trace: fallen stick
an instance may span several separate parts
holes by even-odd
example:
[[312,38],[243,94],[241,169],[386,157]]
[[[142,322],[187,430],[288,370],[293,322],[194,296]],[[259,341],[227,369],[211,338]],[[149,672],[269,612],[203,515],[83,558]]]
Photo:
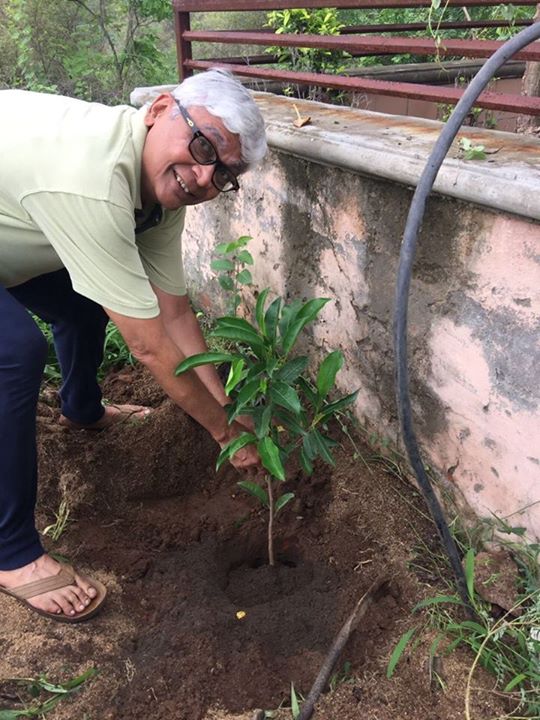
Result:
[[302,707],[297,720],[310,720],[316,704],[330,677],[332,671],[352,632],[363,617],[373,602],[379,599],[388,592],[390,580],[387,576],[379,576],[358,602],[332,643],[315,681]]

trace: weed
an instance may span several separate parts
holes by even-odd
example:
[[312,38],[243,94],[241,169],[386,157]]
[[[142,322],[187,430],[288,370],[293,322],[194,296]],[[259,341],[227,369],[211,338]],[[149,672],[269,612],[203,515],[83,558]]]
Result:
[[474,145],[471,140],[465,138],[460,139],[459,147],[463,154],[463,159],[467,161],[474,160],[484,160],[487,156],[484,145]]
[[[462,620],[451,608],[459,609],[464,607],[461,599],[454,593],[436,595],[420,602],[413,610],[415,614],[422,610],[426,611],[424,622],[409,629],[402,635],[392,653],[387,668],[388,677],[392,676],[399,661],[413,638],[420,636],[422,630],[435,627],[438,633],[430,649],[430,660],[437,653],[447,655],[460,645],[470,648],[474,654],[464,693],[465,705],[465,717],[470,720],[474,675],[479,665],[491,672],[496,678],[495,693],[503,695],[515,705],[509,717],[535,718],[540,716],[540,581],[538,567],[539,545],[507,543],[521,571],[518,592],[513,606],[502,617],[494,618],[491,613],[491,606],[476,594],[474,585],[479,585],[475,572],[476,553],[472,547],[464,547],[462,533],[457,533],[456,540],[464,552],[464,568],[469,597],[476,614],[475,620],[468,619]],[[486,531],[484,527],[476,535],[485,538]],[[497,518],[497,529],[500,534],[500,525],[505,523]],[[507,526],[507,532],[515,532],[516,528]],[[439,565],[442,558],[435,558],[434,564]]]
[[96,668],[92,667],[78,676],[62,683],[53,683],[44,675],[34,678],[8,678],[0,681],[2,685],[9,689],[13,688],[13,692],[4,692],[3,696],[14,701],[22,707],[10,709],[0,709],[0,720],[15,720],[22,718],[42,717],[54,709],[59,702],[69,697],[78,690],[98,672]]
[[45,527],[41,533],[45,536],[49,536],[54,542],[58,541],[65,530],[70,520],[70,509],[67,502],[64,498],[60,503],[58,511],[55,514],[55,522]]

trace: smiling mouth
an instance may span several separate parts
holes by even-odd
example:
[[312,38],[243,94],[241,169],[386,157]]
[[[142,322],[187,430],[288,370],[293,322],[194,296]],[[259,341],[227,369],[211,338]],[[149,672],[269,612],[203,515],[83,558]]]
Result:
[[173,170],[173,172],[177,182],[185,193],[189,195],[193,194],[189,191],[189,190],[187,186],[181,177]]

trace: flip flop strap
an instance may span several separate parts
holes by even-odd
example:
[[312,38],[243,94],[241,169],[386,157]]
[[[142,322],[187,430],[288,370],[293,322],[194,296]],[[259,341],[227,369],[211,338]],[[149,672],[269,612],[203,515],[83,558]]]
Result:
[[63,567],[57,575],[28,583],[19,587],[10,589],[10,594],[20,599],[26,600],[41,594],[62,588],[71,585],[75,584],[74,574],[70,570]]

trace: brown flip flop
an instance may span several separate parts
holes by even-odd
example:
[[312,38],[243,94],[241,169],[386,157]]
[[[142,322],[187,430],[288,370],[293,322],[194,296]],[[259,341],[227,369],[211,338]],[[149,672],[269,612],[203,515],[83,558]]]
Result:
[[120,404],[109,404],[105,407],[112,407],[118,410],[118,414],[110,417],[104,422],[104,416],[94,423],[88,424],[78,423],[60,414],[59,424],[69,429],[75,430],[101,431],[128,421],[144,422],[152,413],[153,409],[145,406]]
[[32,611],[55,621],[67,623],[75,623],[87,620],[94,616],[101,608],[107,593],[105,586],[94,578],[91,582],[98,594],[85,609],[74,616],[70,616],[48,612],[35,607],[28,602],[29,599],[38,595],[71,585],[75,585],[75,573],[72,567],[62,564],[60,570],[56,575],[29,583],[15,588],[8,589],[0,586],[0,592],[12,597]]

